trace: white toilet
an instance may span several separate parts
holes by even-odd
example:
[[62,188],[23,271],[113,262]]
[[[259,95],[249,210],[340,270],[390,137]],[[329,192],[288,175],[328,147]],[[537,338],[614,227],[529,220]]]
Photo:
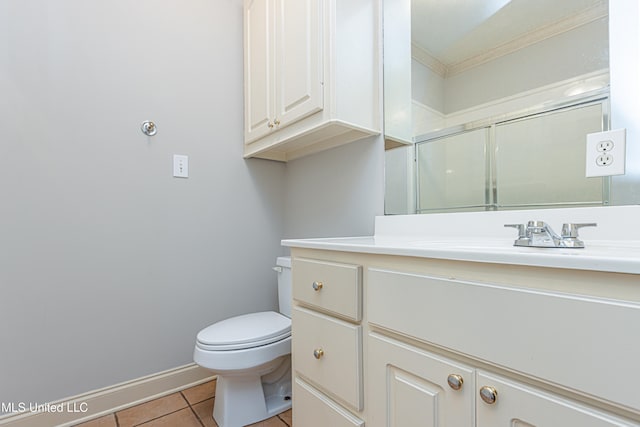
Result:
[[217,383],[214,404],[213,416],[219,427],[241,427],[266,419],[291,408],[291,261],[289,257],[278,257],[275,269],[278,273],[279,313],[272,311],[246,314],[220,321],[198,332],[194,353],[194,360],[198,365],[213,370],[217,375]]

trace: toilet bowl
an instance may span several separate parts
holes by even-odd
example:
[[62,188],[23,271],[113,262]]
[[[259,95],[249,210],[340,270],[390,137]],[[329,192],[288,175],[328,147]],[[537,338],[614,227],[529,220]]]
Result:
[[279,312],[271,311],[245,314],[220,321],[200,331],[197,336],[194,352],[195,363],[216,373],[217,379],[213,416],[219,427],[242,427],[269,418],[290,408],[291,404],[291,292],[290,257],[279,257],[275,269],[278,273]]

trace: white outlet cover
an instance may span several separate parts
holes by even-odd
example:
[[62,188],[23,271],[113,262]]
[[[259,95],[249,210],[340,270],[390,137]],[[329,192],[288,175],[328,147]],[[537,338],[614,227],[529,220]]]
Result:
[[[614,130],[587,134],[586,143],[586,162],[585,177],[591,177],[622,175],[625,173],[626,148],[626,128]],[[603,162],[598,159],[604,154],[608,154],[612,160],[610,164],[602,165]],[[603,151],[602,146],[607,146],[613,145],[609,151]],[[606,142],[605,145],[600,143]]]

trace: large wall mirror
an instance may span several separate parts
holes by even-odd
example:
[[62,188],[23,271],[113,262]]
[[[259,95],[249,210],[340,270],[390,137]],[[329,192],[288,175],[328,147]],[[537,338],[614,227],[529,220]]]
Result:
[[[639,143],[635,141],[638,103],[629,92],[639,88],[638,59],[640,51],[637,26],[640,16],[636,0],[588,0],[384,0],[385,168],[385,213],[396,214],[626,204],[640,204],[640,172],[633,160]],[[627,127],[626,175],[612,177],[585,177],[586,134]]]

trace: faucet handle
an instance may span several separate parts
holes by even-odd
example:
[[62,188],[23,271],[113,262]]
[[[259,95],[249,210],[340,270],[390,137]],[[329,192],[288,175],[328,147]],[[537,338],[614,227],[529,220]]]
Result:
[[515,228],[518,230],[518,238],[525,238],[526,236],[526,228],[525,224],[504,224],[504,227]]
[[564,223],[562,229],[562,238],[578,238],[578,229],[585,227],[596,227],[598,223]]
[[530,238],[527,236],[528,232],[527,226],[524,224],[504,224],[504,227],[515,228],[518,230],[518,236],[514,242],[514,246],[529,246],[530,242]]

